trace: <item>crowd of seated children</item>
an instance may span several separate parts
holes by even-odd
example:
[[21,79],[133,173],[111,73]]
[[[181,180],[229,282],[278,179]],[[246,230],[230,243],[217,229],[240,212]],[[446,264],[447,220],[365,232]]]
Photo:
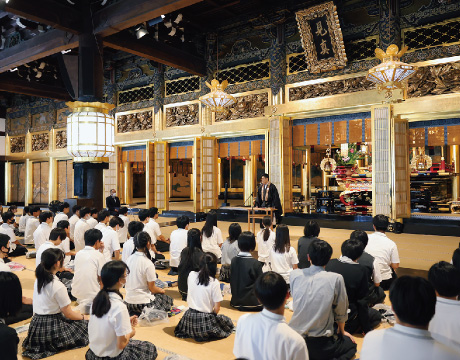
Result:
[[8,255],[9,257],[13,257],[25,255],[28,251],[26,247],[22,246],[16,236],[15,232],[11,226],[15,221],[15,215],[11,212],[6,212],[2,214],[3,223],[0,227],[0,234],[4,234],[8,236],[10,240],[9,254]]

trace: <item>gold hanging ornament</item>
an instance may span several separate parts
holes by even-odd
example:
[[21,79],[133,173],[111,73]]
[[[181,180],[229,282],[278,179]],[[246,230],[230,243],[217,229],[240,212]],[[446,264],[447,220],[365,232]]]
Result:
[[235,98],[231,95],[227,94],[224,90],[228,85],[228,81],[224,80],[221,84],[217,79],[213,79],[210,85],[207,81],[206,85],[210,88],[211,92],[199,98],[200,101],[209,108],[212,112],[221,112],[225,111],[225,108],[232,105],[236,103]]
[[320,166],[321,170],[327,172],[331,172],[335,170],[337,166],[336,163],[336,161],[332,158],[330,158],[332,151],[331,147],[330,147],[326,149],[326,158],[322,159]]

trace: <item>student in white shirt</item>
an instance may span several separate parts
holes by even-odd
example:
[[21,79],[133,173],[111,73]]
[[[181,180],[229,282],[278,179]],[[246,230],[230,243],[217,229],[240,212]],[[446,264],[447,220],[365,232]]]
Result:
[[171,268],[168,275],[178,275],[178,268],[180,261],[180,256],[182,251],[187,245],[187,235],[189,227],[189,218],[183,215],[176,218],[176,224],[178,228],[171,233],[170,238],[170,264]]
[[17,239],[13,229],[10,227],[14,222],[15,217],[13,213],[9,212],[6,212],[2,214],[3,223],[0,227],[0,233],[7,235],[10,239],[9,256],[13,257],[25,255],[29,251],[25,247],[21,245]]
[[287,324],[284,317],[285,305],[290,296],[287,285],[283,277],[274,272],[266,272],[258,278],[255,284],[255,294],[264,307],[261,313],[255,314],[245,314],[238,320],[233,352],[237,358],[244,358],[250,360],[256,360],[260,359],[269,360],[308,360],[309,358],[307,347],[304,339]]
[[66,235],[65,230],[61,229],[54,229],[50,231],[49,239],[42,244],[38,249],[36,252],[36,268],[41,262],[41,257],[44,251],[50,248],[58,248],[62,250],[61,245],[62,241],[64,241],[66,237]]
[[57,227],[57,223],[62,220],[69,220],[68,215],[68,214],[70,211],[70,207],[69,203],[65,202],[64,202],[59,205],[59,210],[56,214],[53,222],[52,229],[56,228]]
[[102,238],[102,233],[96,229],[90,229],[85,234],[85,247],[76,254],[74,262],[75,270],[72,285],[72,294],[81,306],[85,313],[89,313],[89,309],[90,305],[100,289],[100,281],[101,269],[105,262],[104,256],[100,250],[102,250],[101,240]]
[[221,231],[217,226],[217,215],[214,211],[210,211],[207,215],[205,224],[202,229],[202,246],[203,252],[210,252],[214,254],[217,258],[220,264],[222,254],[221,249],[223,243],[223,239]]
[[29,206],[25,206],[23,210],[23,215],[20,217],[19,222],[19,227],[18,225],[19,235],[23,237],[25,232],[27,220],[31,217],[30,213],[30,209]]
[[9,243],[10,238],[7,234],[0,233],[0,272],[11,272],[11,271],[10,267],[4,262],[5,257],[7,259],[8,257],[10,242]]
[[152,231],[154,236],[155,236],[155,240],[152,239],[152,243],[154,243],[156,247],[159,252],[168,252],[170,248],[170,239],[166,239],[161,233],[160,226],[156,221],[159,216],[158,208],[154,207],[149,209],[149,215],[150,219],[147,225]]
[[275,242],[276,237],[275,233],[272,229],[273,224],[272,223],[272,219],[269,215],[262,218],[262,224],[264,228],[260,230],[257,234],[256,238],[258,253],[258,261],[262,263],[266,272],[268,269],[269,257],[270,251],[273,247]]
[[74,253],[76,252],[71,251],[71,243],[73,244],[70,239],[69,236],[70,230],[70,226],[69,221],[65,220],[62,220],[57,223],[57,229],[63,229],[66,233],[66,238],[61,242],[60,246],[61,250],[65,253],[64,267],[68,266],[71,260],[71,256],[76,254]]
[[35,359],[51,356],[61,351],[86,346],[88,345],[88,318],[81,314],[72,310],[71,305],[71,301],[67,293],[66,287],[57,279],[56,274],[63,266],[64,255],[60,249],[52,248],[54,249],[47,249],[42,255],[42,261],[37,268],[35,272],[37,278],[34,285],[33,303],[34,313],[28,332],[27,336],[23,343],[24,352],[22,354],[23,357],[29,357]]
[[128,207],[121,207],[119,210],[119,218],[123,221],[124,225],[121,229],[120,227],[118,234],[119,238],[119,244],[123,244],[127,241],[128,237],[128,226],[130,222],[130,221],[127,215],[128,211]]
[[143,231],[144,225],[142,222],[138,221],[131,221],[128,227],[128,232],[130,236],[130,238],[124,243],[122,253],[122,261],[126,263],[127,263],[128,258],[132,255],[135,249],[134,241],[133,239],[136,234]]
[[98,222],[97,217],[98,219],[98,209],[94,208],[91,208],[90,211],[90,216],[87,222],[90,227],[91,228],[95,228]]
[[150,251],[151,239],[147,232],[142,231],[134,235],[135,253],[128,258],[127,265],[130,270],[127,280],[126,287],[126,302],[130,315],[140,315],[145,307],[152,307],[160,310],[169,311],[173,305],[173,299],[165,294],[165,290],[156,286],[156,282],[157,278],[154,265],[151,259]]
[[157,356],[157,351],[155,345],[147,341],[132,340],[136,332],[134,327],[137,325],[137,316],[130,317],[122,296],[120,289],[126,283],[127,275],[127,267],[125,263],[121,261],[110,261],[103,266],[101,273],[101,278],[103,286],[95,298],[92,307],[92,315],[90,319],[88,327],[89,343],[89,349],[86,354],[86,358],[99,360],[108,359],[128,360],[137,359],[155,359]]
[[436,305],[436,294],[434,289],[428,281],[419,277],[403,276],[395,280],[391,288],[389,297],[395,314],[396,323],[394,327],[388,329],[371,331],[365,336],[360,355],[360,360],[429,360],[436,359],[449,360],[460,359],[460,353],[435,340],[428,330],[429,324],[435,313]]
[[119,227],[124,225],[122,220],[115,216],[109,221],[109,225],[103,233],[102,243],[104,244],[103,254],[106,262],[112,261],[112,254],[115,260],[120,260],[120,246],[118,236]]
[[30,208],[30,212],[32,216],[27,220],[25,232],[24,237],[24,244],[25,244],[29,245],[34,244],[33,238],[33,234],[35,230],[36,230],[40,223],[38,218],[40,214],[41,210],[38,206],[31,206]]
[[429,330],[433,338],[446,345],[460,351],[460,302],[458,299],[460,292],[460,271],[451,264],[444,261],[432,265],[428,274],[428,279],[435,289],[437,298],[435,315],[430,322],[429,326]]
[[80,209],[83,208],[79,205],[75,205],[72,207],[72,211],[73,215],[69,218],[70,230],[70,238],[73,242],[74,240],[74,232],[76,223],[77,223],[80,218]]
[[384,290],[389,290],[390,286],[393,281],[397,277],[395,271],[399,266],[399,256],[396,244],[386,236],[385,232],[389,224],[388,216],[382,215],[376,215],[373,219],[374,233],[369,235],[368,245],[366,246],[365,251],[374,257],[380,267],[382,281],[381,281],[380,286]]
[[144,231],[148,233],[150,237],[152,242],[151,245],[151,252],[153,252],[154,259],[157,260],[161,259],[165,259],[165,257],[161,252],[157,250],[155,245],[156,239],[155,235],[152,229],[148,224],[150,220],[149,211],[150,210],[144,209],[143,209],[139,211],[138,216],[139,220],[144,224],[143,232]]
[[49,211],[45,211],[40,214],[39,219],[40,224],[34,232],[33,236],[35,247],[37,251],[41,245],[50,238],[49,237],[51,231],[51,227],[53,220],[53,214]]
[[110,218],[110,214],[108,210],[102,209],[104,210],[99,211],[97,215],[98,224],[93,228],[100,230],[103,234],[107,228]]
[[219,281],[225,282],[229,283],[231,278],[231,267],[232,259],[236,257],[239,253],[240,249],[238,245],[238,239],[242,232],[241,226],[237,223],[233,223],[229,225],[228,234],[229,232],[229,236],[222,245],[221,249],[222,253],[221,262],[222,265],[220,271],[219,277]]
[[84,207],[80,209],[80,218],[75,225],[74,236],[75,253],[81,250],[85,247],[85,242],[84,237],[87,230],[91,229],[90,224],[89,226],[88,221],[90,218],[90,209],[86,207]]
[[285,280],[289,285],[289,276],[291,271],[298,268],[298,259],[297,254],[295,250],[290,244],[289,228],[283,224],[279,224],[276,229],[276,237],[274,246],[271,249],[269,255],[269,266],[270,270],[279,273]]
[[234,327],[232,320],[226,316],[218,314],[221,306],[221,302],[223,299],[219,281],[215,278],[217,270],[217,259],[215,255],[211,253],[205,253],[200,262],[200,272],[191,271],[188,277],[188,284],[187,303],[189,308],[183,315],[174,331],[175,336],[181,338],[192,338],[196,341],[207,341],[217,339],[226,338],[232,334]]

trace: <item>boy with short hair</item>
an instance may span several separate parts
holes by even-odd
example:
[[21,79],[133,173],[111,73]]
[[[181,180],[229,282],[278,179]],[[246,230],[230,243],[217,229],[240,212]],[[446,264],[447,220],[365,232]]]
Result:
[[87,230],[91,229],[90,225],[88,224],[88,220],[91,218],[90,213],[90,209],[86,207],[82,207],[79,212],[80,214],[80,218],[75,225],[74,236],[75,252],[82,250],[85,246],[85,234]]
[[182,251],[187,245],[187,234],[189,227],[190,220],[187,216],[182,215],[176,218],[176,224],[178,228],[171,233],[170,238],[170,263],[171,269],[168,275],[178,275],[178,268],[180,261],[180,255]]
[[33,236],[36,252],[42,244],[49,240],[49,236],[51,231],[51,226],[53,222],[53,214],[49,211],[43,211],[39,216],[39,220],[40,224],[34,232]]
[[80,209],[83,208],[79,205],[75,205],[72,207],[72,211],[73,215],[72,215],[69,220],[70,228],[70,232],[69,236],[72,241],[74,241],[74,234],[75,226],[78,221],[80,218]]
[[64,202],[59,205],[59,210],[55,215],[53,223],[52,228],[53,229],[57,227],[57,223],[62,220],[68,220],[68,214],[70,211],[70,207],[69,203],[65,202]]
[[120,246],[118,238],[118,231],[120,226],[124,226],[123,221],[115,216],[110,219],[109,224],[106,229],[103,233],[102,243],[104,244],[103,254],[106,262],[112,261],[112,255],[114,255],[114,260],[120,260]]
[[31,206],[30,209],[31,217],[28,218],[24,235],[24,244],[34,244],[33,234],[38,227],[40,223],[38,218],[40,214],[41,211],[39,206]]
[[10,242],[9,252],[8,256],[12,257],[21,256],[28,252],[27,248],[21,245],[17,239],[14,231],[11,227],[15,220],[15,215],[11,212],[6,212],[2,214],[3,223],[0,227],[0,233],[4,234],[9,236]]

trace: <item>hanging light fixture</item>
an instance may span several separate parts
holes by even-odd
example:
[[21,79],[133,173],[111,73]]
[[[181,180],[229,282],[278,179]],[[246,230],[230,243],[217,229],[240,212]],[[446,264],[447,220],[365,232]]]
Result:
[[322,159],[320,166],[321,170],[327,172],[331,172],[335,170],[337,166],[336,161],[332,158],[330,157],[332,152],[331,145],[330,147],[326,149],[326,158]]

